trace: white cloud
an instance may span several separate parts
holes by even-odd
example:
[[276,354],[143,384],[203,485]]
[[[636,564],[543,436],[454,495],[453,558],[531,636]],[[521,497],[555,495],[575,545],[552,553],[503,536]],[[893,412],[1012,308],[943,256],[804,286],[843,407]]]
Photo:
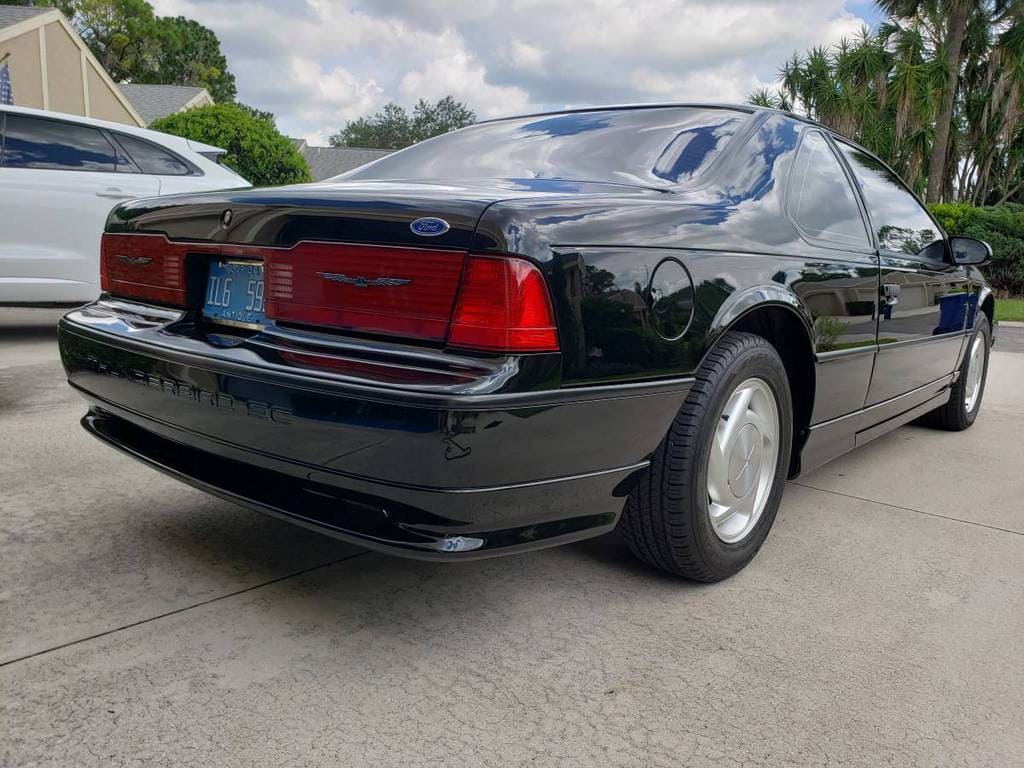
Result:
[[532,74],[543,74],[547,58],[546,53],[542,48],[521,40],[513,40],[500,52],[503,58],[514,68],[520,71]]
[[743,102],[755,87],[760,84],[757,78],[748,73],[725,70],[721,71],[703,72],[678,76],[646,67],[633,70],[630,82],[640,92],[652,95],[650,100],[661,101],[693,101],[709,103],[730,103]]
[[469,103],[483,119],[525,111],[530,103],[529,95],[524,89],[513,86],[495,86],[486,82],[486,68],[462,48],[462,41],[453,33],[447,32],[441,37],[440,54],[426,62],[423,67],[406,73],[400,81],[398,91],[405,103],[412,103],[421,98],[434,101],[450,94],[459,100]]
[[290,81],[297,88],[291,95],[294,116],[304,125],[315,127],[302,132],[302,136],[315,145],[326,144],[332,127],[340,126],[345,122],[371,112],[383,103],[384,92],[373,80],[361,81],[343,67],[336,67],[327,73],[317,62],[295,56],[290,63]]
[[158,14],[190,16],[216,31],[236,77],[240,100],[275,113],[284,132],[320,142],[354,116],[373,113],[391,99],[409,107],[421,98],[436,99],[451,92],[484,118],[581,104],[689,100],[743,101],[754,87],[774,80],[778,66],[795,51],[855,34],[864,21],[846,8],[850,0],[380,0],[370,3],[345,0],[152,0]]

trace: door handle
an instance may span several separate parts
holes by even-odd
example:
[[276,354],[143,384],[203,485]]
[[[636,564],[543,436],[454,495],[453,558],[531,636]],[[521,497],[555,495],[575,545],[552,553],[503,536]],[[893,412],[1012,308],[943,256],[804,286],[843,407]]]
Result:
[[899,303],[900,289],[900,284],[882,284],[882,297],[886,305],[890,306],[894,306]]
[[128,199],[133,196],[129,193],[125,193],[121,188],[115,187],[110,187],[96,192],[96,196],[113,199]]

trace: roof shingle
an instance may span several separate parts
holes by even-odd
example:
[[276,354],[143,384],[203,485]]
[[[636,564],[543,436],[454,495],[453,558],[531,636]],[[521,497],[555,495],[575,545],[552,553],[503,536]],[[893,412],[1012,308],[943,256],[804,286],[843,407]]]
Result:
[[314,181],[320,181],[356,168],[392,153],[392,150],[343,147],[317,147],[305,145],[297,147],[306,160],[311,172]]
[[40,15],[52,12],[55,9],[51,7],[34,7],[18,6],[0,5],[0,29]]
[[187,104],[204,90],[200,87],[153,84],[129,84],[125,83],[117,85],[121,91],[139,114],[147,125],[160,118],[180,111]]

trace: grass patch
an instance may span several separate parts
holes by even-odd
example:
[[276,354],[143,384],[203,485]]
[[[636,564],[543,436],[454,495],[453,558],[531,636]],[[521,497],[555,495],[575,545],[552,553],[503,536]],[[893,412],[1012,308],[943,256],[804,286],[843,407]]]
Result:
[[1024,322],[1024,298],[1017,298],[1015,299],[996,299],[995,304],[995,311],[997,320],[1002,321],[1015,321]]

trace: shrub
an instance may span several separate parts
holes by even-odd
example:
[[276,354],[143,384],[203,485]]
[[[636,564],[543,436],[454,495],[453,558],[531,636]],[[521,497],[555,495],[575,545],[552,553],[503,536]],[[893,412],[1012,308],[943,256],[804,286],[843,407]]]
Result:
[[157,120],[150,127],[155,130],[177,135],[225,149],[227,153],[222,159],[223,163],[243,176],[255,186],[272,186],[312,181],[308,165],[289,139],[280,133],[271,121],[255,117],[250,111],[233,104],[215,104],[187,110]]
[[958,235],[974,237],[988,242],[993,248],[993,260],[985,270],[994,288],[1005,295],[1019,296],[1024,294],[1024,204],[1008,204],[992,207],[976,207],[964,204],[937,204],[929,207],[950,236]]

